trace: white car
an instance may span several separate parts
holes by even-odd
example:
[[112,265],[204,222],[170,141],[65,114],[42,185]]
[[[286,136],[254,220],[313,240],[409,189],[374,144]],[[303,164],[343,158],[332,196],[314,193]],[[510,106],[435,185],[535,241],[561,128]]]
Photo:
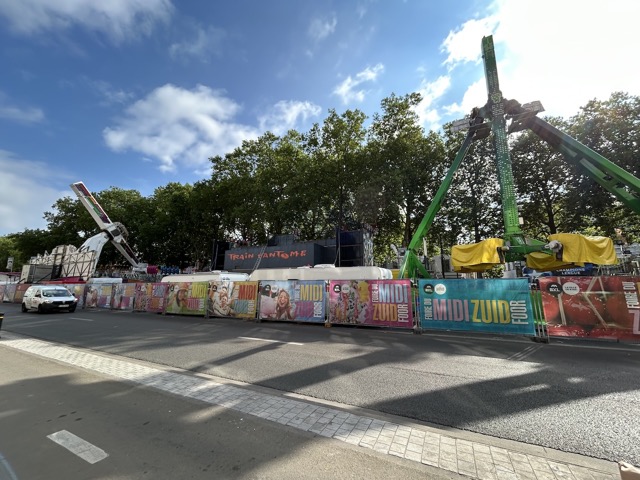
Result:
[[54,311],[63,311],[74,312],[78,301],[68,289],[62,286],[46,285],[32,285],[26,291],[23,297],[22,306],[22,311],[26,312],[30,310],[36,310],[40,313]]

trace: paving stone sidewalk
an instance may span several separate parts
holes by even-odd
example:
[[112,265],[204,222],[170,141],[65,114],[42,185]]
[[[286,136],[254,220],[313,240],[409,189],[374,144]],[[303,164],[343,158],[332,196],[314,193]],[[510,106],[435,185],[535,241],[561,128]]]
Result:
[[453,431],[437,429],[413,424],[383,420],[300,399],[259,392],[239,386],[221,383],[189,373],[179,373],[105,355],[3,332],[1,345],[127,381],[220,406],[344,442],[445,470],[465,476],[482,480],[619,480],[614,463],[569,454],[547,455],[544,448],[509,442],[514,448],[505,448],[494,444],[491,437],[486,437],[487,443],[462,438]]

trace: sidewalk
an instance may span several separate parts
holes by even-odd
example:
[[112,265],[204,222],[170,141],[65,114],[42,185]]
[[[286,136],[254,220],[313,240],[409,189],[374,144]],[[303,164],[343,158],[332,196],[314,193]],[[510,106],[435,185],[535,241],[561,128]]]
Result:
[[384,455],[391,455],[461,475],[482,480],[616,480],[620,477],[615,463],[459,430],[433,427],[419,424],[407,419],[306,398],[292,394],[278,395],[264,389],[229,381],[217,382],[206,376],[172,371],[166,367],[97,353],[3,332],[0,344],[5,346],[108,376],[231,409],[301,430],[375,451]]

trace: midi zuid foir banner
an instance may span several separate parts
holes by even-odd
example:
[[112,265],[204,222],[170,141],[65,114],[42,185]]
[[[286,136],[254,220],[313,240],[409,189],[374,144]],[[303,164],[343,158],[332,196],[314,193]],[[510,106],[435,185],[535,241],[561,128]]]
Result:
[[213,317],[255,318],[257,310],[258,282],[209,281],[209,295],[207,305],[207,316]]
[[169,313],[191,315],[197,315],[204,316],[206,311],[206,304],[209,287],[209,282],[192,282],[170,283],[169,286],[165,308],[165,313]]
[[615,276],[573,277],[560,276],[538,278],[544,314],[549,335],[624,340],[640,340],[640,277]]
[[321,280],[305,281],[290,280],[286,281],[261,281],[259,287],[260,292],[259,299],[259,318],[267,320],[283,320],[303,322],[324,323],[325,319],[325,282]]
[[514,279],[489,279],[469,280],[453,279],[449,280],[431,279],[419,279],[419,304],[420,328],[428,329],[470,331],[520,335],[535,335],[535,327],[528,280],[523,278]]
[[400,328],[413,328],[413,314],[411,300],[411,288],[409,280],[351,280],[349,281],[330,281],[329,286],[329,314],[328,319],[330,323],[357,324],[375,326],[384,326]]

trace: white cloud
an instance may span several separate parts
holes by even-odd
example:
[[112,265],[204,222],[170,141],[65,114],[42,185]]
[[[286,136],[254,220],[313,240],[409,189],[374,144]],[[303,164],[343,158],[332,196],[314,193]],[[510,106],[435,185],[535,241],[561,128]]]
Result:
[[[635,32],[640,14],[640,3],[635,0],[618,0],[606,3],[606,8],[596,2],[586,2],[579,0],[522,0],[516,1],[496,0],[491,8],[491,16],[467,23],[461,29],[451,33],[443,45],[448,55],[447,62],[453,69],[457,63],[480,58],[480,41],[483,35],[492,34],[496,48],[500,85],[504,96],[524,103],[540,99],[546,110],[545,114],[562,116],[567,118],[579,112],[579,108],[595,97],[605,101],[613,91],[621,91],[640,96],[640,64],[632,59],[637,58],[637,45],[631,32]],[[465,95],[461,105],[467,113],[474,106],[482,106],[486,101],[486,90],[473,83]],[[495,25],[493,31],[479,31],[477,27],[484,23],[488,27]],[[478,72],[484,78],[481,63]]]
[[318,116],[321,112],[321,107],[311,102],[289,101],[280,101],[274,105],[270,112],[259,117],[260,130],[265,131],[270,131],[277,135],[285,134],[289,130],[296,127],[300,122],[304,122],[312,117]]
[[337,25],[337,19],[334,14],[330,19],[324,19],[316,18],[312,20],[310,25],[308,31],[309,36],[315,41],[320,41],[324,39],[330,35],[334,33]]
[[334,89],[333,94],[334,94],[340,97],[345,105],[354,101],[359,102],[363,101],[367,92],[364,90],[358,88],[362,83],[375,81],[379,75],[384,71],[384,66],[381,64],[376,64],[373,68],[369,67],[362,71],[356,74],[355,78],[349,76]]
[[234,118],[240,110],[240,106],[221,92],[199,85],[192,91],[168,84],[154,90],[143,99],[137,101],[125,110],[125,116],[118,121],[116,126],[105,128],[103,132],[104,139],[109,147],[116,151],[132,150],[159,161],[161,171],[175,171],[178,164],[183,164],[199,171],[208,164],[208,158],[217,155],[223,155],[241,144],[242,140],[258,137],[256,128],[232,122]]
[[480,46],[482,37],[490,34],[495,30],[497,19],[494,15],[480,19],[472,19],[464,23],[460,28],[455,31],[451,31],[441,46],[441,50],[449,55],[444,63],[454,68],[458,63],[475,62],[481,58]]
[[32,107],[20,107],[10,104],[7,100],[7,96],[2,92],[0,92],[0,119],[4,119],[21,123],[37,123],[41,122],[45,119],[45,115],[41,109]]
[[54,203],[60,198],[71,195],[70,190],[61,191],[51,186],[58,176],[59,181],[65,180],[54,169],[44,163],[30,161],[18,158],[11,152],[0,150],[0,210],[0,236],[20,232],[27,228],[46,228],[46,222],[42,217],[45,211],[51,211]]
[[0,105],[0,118],[2,118],[23,123],[37,123],[44,120],[44,113],[39,108],[31,108],[21,109],[17,107],[6,105]]
[[110,83],[102,80],[92,80],[86,79],[91,88],[103,98],[103,105],[123,104],[133,99],[136,96],[131,92],[113,87]]
[[136,36],[141,33],[148,34],[158,22],[163,22],[168,20],[173,10],[171,0],[110,0],[106,1],[84,0],[3,0],[0,4],[0,15],[8,19],[12,30],[18,33],[27,35],[45,32],[65,30],[77,25],[107,35],[115,44]]
[[183,59],[189,57],[195,58],[206,62],[211,55],[220,56],[222,53],[222,42],[226,36],[226,32],[220,28],[210,27],[206,29],[195,27],[195,34],[190,40],[186,40],[182,42],[174,43],[169,47],[169,53],[172,59]]
[[423,81],[418,91],[422,97],[420,104],[416,106],[415,110],[418,115],[420,123],[428,130],[438,130],[440,126],[440,122],[441,118],[434,104],[450,87],[451,81],[450,77],[446,76],[442,76],[432,82]]

